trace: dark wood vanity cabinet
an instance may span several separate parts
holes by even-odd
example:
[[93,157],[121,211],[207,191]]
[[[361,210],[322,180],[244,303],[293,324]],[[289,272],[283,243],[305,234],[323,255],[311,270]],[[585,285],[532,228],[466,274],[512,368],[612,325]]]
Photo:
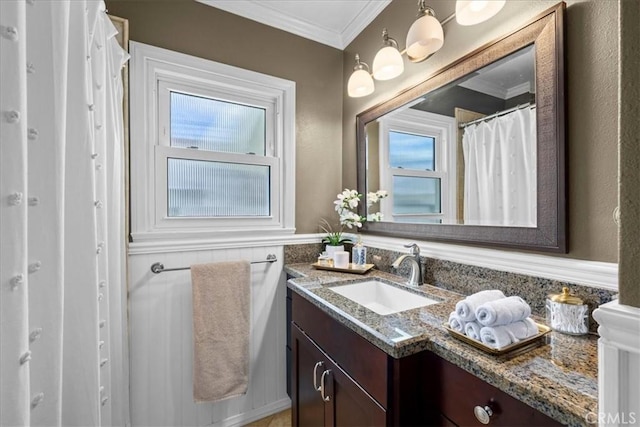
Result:
[[288,343],[293,426],[434,426],[449,427],[482,425],[473,411],[479,411],[478,417],[491,413],[488,419],[489,426],[561,426],[558,422],[429,351],[425,351],[398,359],[393,358],[295,292],[290,292],[287,299],[289,320]]
[[360,426],[409,425],[422,426],[430,425],[424,406],[423,388],[419,384],[422,367],[417,356],[410,356],[400,359],[394,359],[356,333],[346,327],[294,292],[291,297],[292,304],[291,341],[291,375],[292,425],[301,427],[322,425],[335,426]]

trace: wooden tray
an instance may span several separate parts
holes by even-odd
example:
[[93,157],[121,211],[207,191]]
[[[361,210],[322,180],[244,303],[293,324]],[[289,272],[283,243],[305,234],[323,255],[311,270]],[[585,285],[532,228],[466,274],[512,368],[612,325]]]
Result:
[[488,346],[483,343],[455,330],[450,327],[448,323],[443,324],[443,326],[452,336],[474,347],[491,354],[496,355],[502,355],[513,351],[519,349],[522,351],[537,347],[539,344],[538,340],[551,331],[551,328],[542,324],[536,323],[539,333],[527,339],[499,348],[493,348]]
[[354,267],[354,264],[350,263],[347,268],[337,268],[330,266],[321,265],[316,262],[316,263],[311,264],[315,269],[333,271],[348,273],[359,274],[363,274],[367,272],[373,268],[375,264],[365,264],[362,266]]

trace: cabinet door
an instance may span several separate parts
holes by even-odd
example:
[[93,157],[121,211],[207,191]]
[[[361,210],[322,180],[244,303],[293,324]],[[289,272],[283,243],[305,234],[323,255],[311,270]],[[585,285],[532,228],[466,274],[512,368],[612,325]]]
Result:
[[[328,366],[330,372],[329,377],[330,381],[327,382],[325,377],[325,396],[331,400],[326,403],[331,403],[325,424],[329,426],[359,426],[382,426],[386,425],[386,411],[339,367],[329,360]],[[386,373],[381,372],[380,375],[386,375]]]
[[[296,326],[292,324],[293,365],[292,370],[293,376],[292,393],[293,407],[292,414],[294,426],[356,426],[360,427],[369,426],[382,426],[386,424],[386,411],[309,338]],[[322,392],[316,389],[322,385]]]
[[318,386],[322,374],[326,369],[326,363],[324,354],[295,326],[291,323],[292,367],[291,365],[292,381],[292,425],[297,426],[325,426],[325,403],[316,388],[314,382],[314,370],[316,375],[315,382]]

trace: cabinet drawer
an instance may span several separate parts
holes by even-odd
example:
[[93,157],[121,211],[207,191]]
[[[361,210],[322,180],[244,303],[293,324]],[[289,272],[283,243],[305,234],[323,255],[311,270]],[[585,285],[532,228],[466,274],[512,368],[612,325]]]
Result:
[[385,353],[354,332],[344,326],[294,292],[292,296],[292,321],[336,361],[339,366],[345,371],[371,395],[384,408],[388,408],[388,359]]
[[465,426],[479,426],[483,425],[475,418],[474,411],[475,406],[489,406],[493,412],[489,425],[494,426],[560,426],[561,424],[538,411],[523,403],[449,362],[429,352],[426,360],[429,374],[424,379],[427,388],[428,400],[446,417],[458,425]]

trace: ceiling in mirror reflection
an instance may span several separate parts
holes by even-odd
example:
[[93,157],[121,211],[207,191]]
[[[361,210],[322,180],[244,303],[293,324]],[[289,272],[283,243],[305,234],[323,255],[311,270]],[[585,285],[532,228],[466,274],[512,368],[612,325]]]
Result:
[[535,102],[535,49],[533,44],[508,56],[428,94],[412,103],[411,108],[454,117],[454,111],[456,107],[478,112],[487,115],[495,113],[523,103]]

